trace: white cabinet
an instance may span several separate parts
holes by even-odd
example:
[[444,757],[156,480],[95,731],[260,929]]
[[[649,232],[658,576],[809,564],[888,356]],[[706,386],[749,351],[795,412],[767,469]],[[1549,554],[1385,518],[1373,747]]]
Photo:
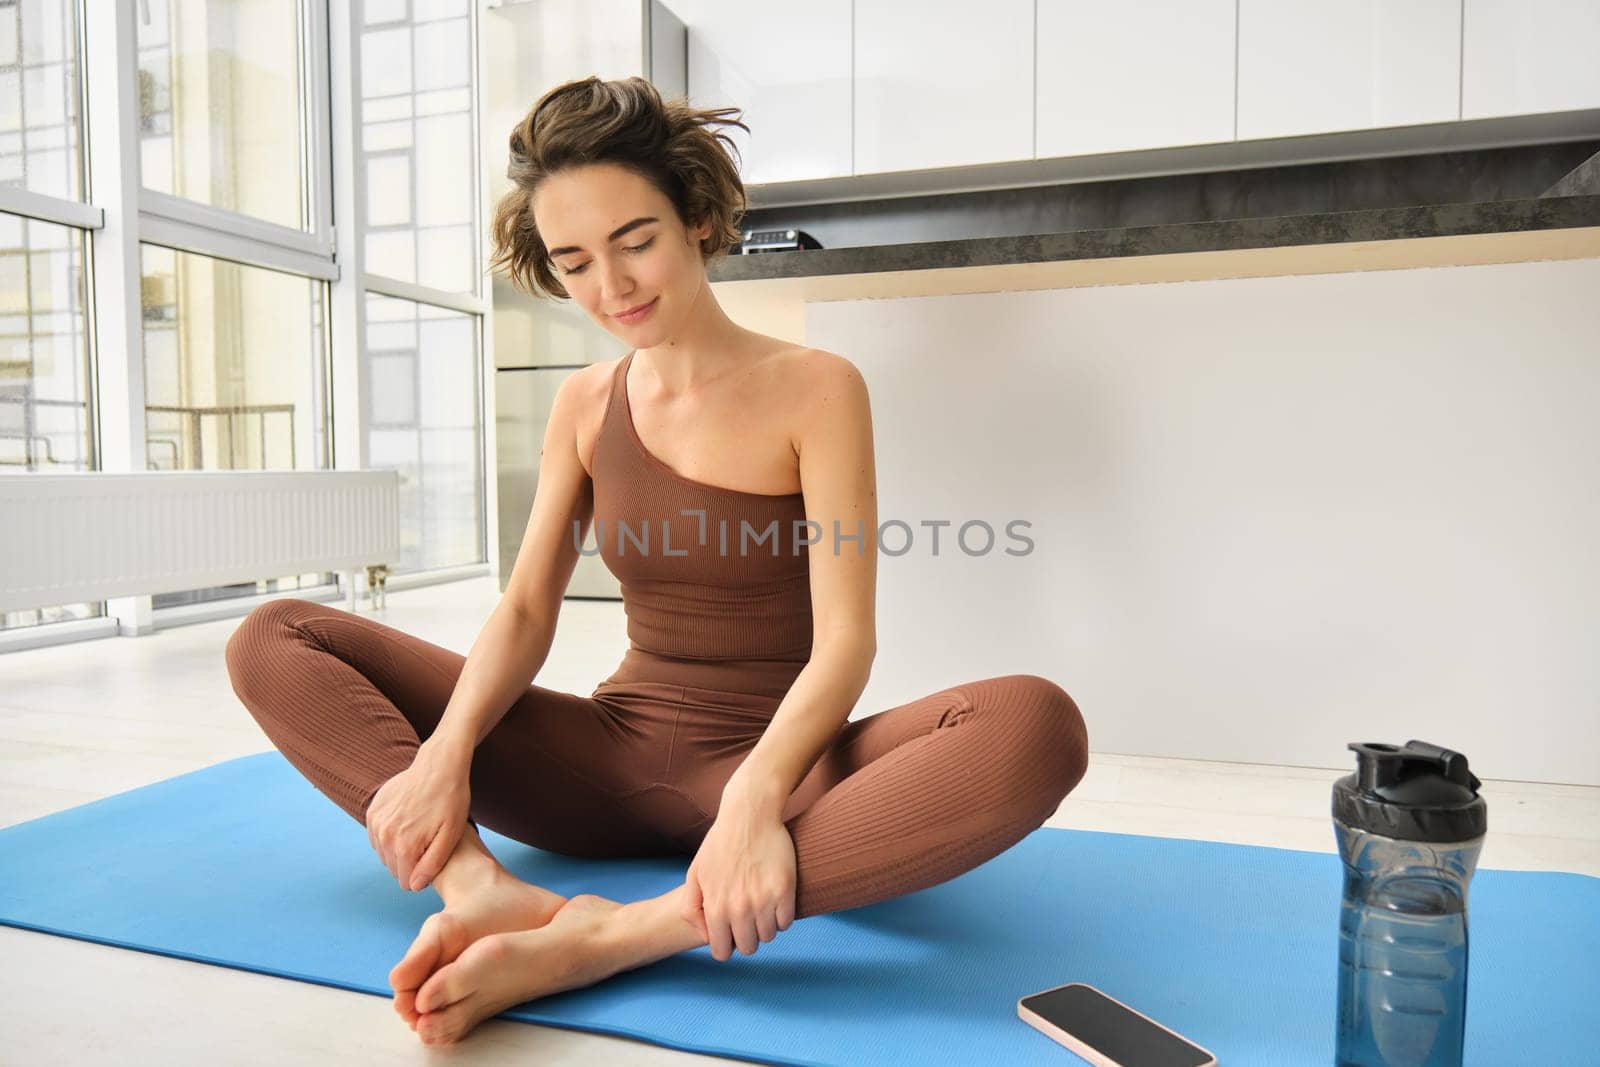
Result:
[[1230,141],[1234,138],[1234,76],[1236,0],[1037,0],[1037,121],[1036,158],[1046,158]]
[[[980,0],[660,0],[687,26],[688,97],[698,107],[737,107],[752,131],[723,127],[740,154],[744,181],[753,185],[950,168],[954,169],[1284,138],[1283,160],[1317,155],[1319,142],[1293,140],[1323,134],[1452,123],[1465,119],[1600,109],[1600,0]],[[1438,131],[1392,135],[1415,138],[1418,148],[1438,146]],[[955,180],[977,188],[990,178],[980,169]]]
[[1464,0],[1462,115],[1463,119],[1600,108],[1600,0]]
[[864,174],[1032,159],[1034,130],[1033,0],[855,0],[854,174]]
[[1461,0],[1239,0],[1238,109],[1237,138],[1244,140],[1454,121],[1460,114]]
[[712,126],[728,135],[741,159],[741,177],[748,184],[836,177],[851,174],[851,0],[809,0],[804,4],[774,3],[752,4],[745,0],[667,0],[667,7],[686,25],[688,38],[688,96],[695,107],[739,107],[750,132],[731,126]]

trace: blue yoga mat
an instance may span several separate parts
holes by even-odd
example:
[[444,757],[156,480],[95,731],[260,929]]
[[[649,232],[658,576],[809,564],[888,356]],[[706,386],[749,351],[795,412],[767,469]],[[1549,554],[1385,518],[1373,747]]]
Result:
[[[635,1038],[663,1046],[777,1064],[1069,1064],[1083,1061],[1016,1018],[1017,997],[1074,980],[1091,983],[1211,1049],[1223,1065],[1328,1065],[1333,1058],[1340,866],[1333,854],[1042,827],[996,859],[942,885],[871,906],[800,920],[750,956],[717,962],[705,946],[614,977],[598,985],[524,1003],[504,1017]],[[390,997],[387,975],[439,901],[434,892],[405,893],[377,861],[362,827],[312,788],[277,751],[234,760],[0,830],[0,921],[7,925]],[[1594,1063],[1600,1046],[1600,879],[1575,874],[1482,870],[1471,885],[1467,1063],[1485,1065]],[[654,897],[680,883],[689,859],[573,860],[484,831],[485,841],[512,873],[566,895],[589,891],[623,901]]]

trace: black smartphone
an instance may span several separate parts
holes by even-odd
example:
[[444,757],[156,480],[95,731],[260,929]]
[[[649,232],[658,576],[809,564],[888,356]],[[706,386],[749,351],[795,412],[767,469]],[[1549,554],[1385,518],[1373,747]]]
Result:
[[1095,988],[1083,983],[1072,983],[1019,998],[1017,1009],[1020,1018],[1097,1067],[1214,1067],[1217,1059],[1208,1051]]

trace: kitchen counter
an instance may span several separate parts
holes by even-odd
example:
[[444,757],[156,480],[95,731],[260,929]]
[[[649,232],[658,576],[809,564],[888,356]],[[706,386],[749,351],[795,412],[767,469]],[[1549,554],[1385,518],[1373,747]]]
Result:
[[1137,283],[1532,261],[1600,256],[1600,193],[1263,217],[1225,219],[1052,233],[726,256],[712,265],[709,278],[727,295],[780,303],[937,295]]

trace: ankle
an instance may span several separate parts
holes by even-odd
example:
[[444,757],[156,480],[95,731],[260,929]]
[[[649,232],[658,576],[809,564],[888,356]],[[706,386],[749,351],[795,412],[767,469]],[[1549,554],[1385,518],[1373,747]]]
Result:
[[610,932],[619,940],[636,944],[642,941],[671,947],[676,952],[706,944],[697,926],[684,919],[681,912],[686,887],[680,886],[666,894],[625,904],[611,916]]
[[450,858],[433,880],[432,886],[447,903],[452,895],[479,887],[507,873],[483,843],[475,828],[468,822]]

